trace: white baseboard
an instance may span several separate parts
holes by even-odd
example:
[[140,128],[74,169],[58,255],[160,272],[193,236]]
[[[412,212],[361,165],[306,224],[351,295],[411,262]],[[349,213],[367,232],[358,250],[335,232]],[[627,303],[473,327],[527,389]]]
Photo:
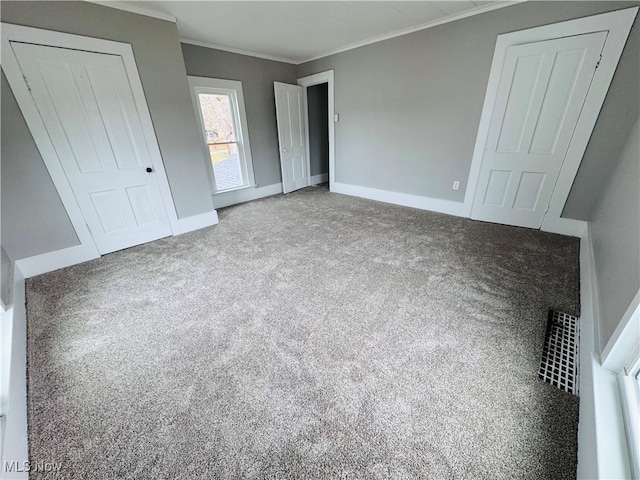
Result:
[[20,270],[26,279],[38,275],[99,258],[100,254],[92,243],[91,245],[79,245],[26,258],[18,260],[14,263]]
[[328,173],[324,173],[326,174],[320,174],[311,176],[310,179],[310,184],[311,186],[320,184],[324,183],[328,183],[329,179],[328,177]]
[[[94,244],[84,244],[33,256],[18,260],[14,263],[20,269],[25,278],[28,278],[60,269],[95,259],[101,257]],[[214,225],[218,223],[217,213],[214,211],[208,213],[178,220],[177,225],[174,225],[174,235],[177,235],[209,226]]]
[[575,237],[582,238],[586,235],[587,226],[587,222],[579,220],[564,218],[550,218],[545,215],[541,229],[542,231]]
[[218,217],[217,213],[214,209],[213,211],[198,215],[187,217],[182,219],[178,219],[177,224],[173,226],[173,236],[178,235],[218,224]]
[[441,213],[457,216],[463,216],[464,203],[458,202],[403,193],[389,191],[335,182],[331,187],[332,192],[364,198],[399,205]]
[[[28,278],[99,258],[100,254],[94,244],[79,245],[18,260],[14,263],[20,269],[25,278]],[[191,231],[217,224],[218,222],[217,212],[214,211],[204,214],[198,215],[178,220],[177,224],[173,225],[174,235],[179,235]]]
[[[2,396],[7,396],[3,407],[6,411],[3,445],[4,449],[0,453],[0,462],[2,470],[0,477],[7,480],[12,479],[29,479],[29,473],[23,470],[24,462],[28,460],[27,398],[26,375],[26,318],[25,295],[25,280],[20,270],[18,266],[14,270],[13,303],[1,317],[3,324],[10,323],[10,328],[3,328],[3,333],[10,334],[10,339],[2,339],[2,362],[8,361],[9,365],[2,369],[9,372],[9,377],[7,382],[8,392],[2,392]],[[22,471],[5,472],[6,462],[10,463],[17,462]],[[9,349],[4,348],[7,341],[11,344]]]
[[281,183],[261,187],[249,188],[223,193],[213,195],[214,208],[221,208],[262,198],[282,193],[283,191]]

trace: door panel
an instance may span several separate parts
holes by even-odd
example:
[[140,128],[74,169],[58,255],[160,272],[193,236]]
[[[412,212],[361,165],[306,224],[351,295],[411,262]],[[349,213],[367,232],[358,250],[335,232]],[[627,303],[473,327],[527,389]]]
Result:
[[538,203],[539,197],[546,175],[542,173],[530,172],[523,172],[521,176],[519,185],[515,196],[514,205],[514,209],[522,209],[535,210]]
[[274,82],[274,87],[280,151],[281,166],[282,170],[283,190],[286,193],[308,186],[306,148],[306,133],[304,125],[303,87],[278,82]]
[[[33,92],[33,88],[37,88],[41,85],[36,81],[32,89],[32,97],[49,95],[50,106],[42,106],[43,102],[37,103],[41,113],[50,111],[52,121],[57,121],[57,125],[47,124],[47,129],[53,131],[57,135],[64,135],[68,143],[68,150],[64,144],[58,147],[64,152],[67,162],[73,161],[81,173],[100,172],[105,171],[105,164],[110,162],[108,149],[93,147],[97,146],[102,147],[108,143],[101,135],[100,121],[91,112],[86,116],[82,100],[77,90],[70,88],[76,83],[70,64],[57,64],[43,60],[37,64],[39,77],[48,80],[42,84],[44,92]],[[21,47],[18,51],[25,48]]]
[[540,76],[544,57],[540,56],[518,58],[514,71],[510,91],[506,103],[502,128],[498,131],[499,137],[496,152],[501,153],[516,153],[520,152],[526,129],[529,125],[527,115],[540,102],[541,92],[536,86]]
[[511,179],[512,172],[508,171],[492,170],[490,174],[488,186],[486,190],[484,202],[487,205],[502,207],[504,206],[507,189]]
[[103,230],[108,234],[119,232],[126,230],[127,226],[123,213],[118,201],[116,192],[112,190],[101,192],[91,192],[90,196],[93,202],[94,207]]
[[573,51],[571,52],[562,52],[558,54],[550,80],[548,90],[542,106],[541,111],[531,145],[530,153],[543,154],[551,154],[556,150],[561,127],[570,105],[571,94],[579,77],[579,71],[583,58],[583,51]]
[[471,216],[475,219],[534,228],[540,228],[559,173],[593,77],[606,37],[606,32],[594,33],[510,47],[507,52],[494,107]]
[[139,227],[155,224],[158,220],[153,207],[152,200],[148,185],[140,185],[142,186],[127,187],[126,191],[132,211],[134,212],[136,222]]
[[89,83],[95,95],[95,99],[117,162],[119,169],[146,167],[151,164],[150,156],[145,144],[142,126],[138,118],[132,93],[128,87],[128,80],[124,69],[109,70],[95,66],[87,67]]
[[11,42],[34,100],[86,222],[101,254],[107,253],[171,235],[171,230],[155,174],[145,172],[148,167],[153,167],[140,120],[124,65],[120,56]]

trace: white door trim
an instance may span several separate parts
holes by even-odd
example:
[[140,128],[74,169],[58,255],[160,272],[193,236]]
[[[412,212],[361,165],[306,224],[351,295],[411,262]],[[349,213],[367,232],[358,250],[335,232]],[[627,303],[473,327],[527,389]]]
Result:
[[306,149],[307,163],[307,177],[311,186],[309,137],[308,114],[307,88],[316,85],[326,83],[328,84],[328,118],[329,152],[329,188],[332,192],[335,182],[335,121],[334,123],[335,108],[334,71],[331,70],[303,77],[297,79],[297,84],[303,87],[303,99],[304,119],[307,141]]
[[10,41],[15,41],[121,56],[128,77],[150,155],[171,228],[174,234],[181,230],[159,148],[131,45],[123,43],[9,24],[1,23],[0,47],[3,54],[2,67],[49,173],[67,212],[88,260],[100,256],[62,166],[22,75],[17,59],[10,45]]
[[497,39],[470,170],[464,202],[464,216],[470,217],[479,177],[492,115],[493,107],[497,98],[498,88],[507,49],[511,46],[600,31],[609,31],[602,54],[602,58],[591,85],[549,203],[549,209],[543,221],[541,229],[547,231],[575,230],[580,234],[584,227],[582,223],[570,226],[566,225],[561,215],[612,79],[632,25],[638,11],[638,7],[626,9],[554,24],[501,35]]

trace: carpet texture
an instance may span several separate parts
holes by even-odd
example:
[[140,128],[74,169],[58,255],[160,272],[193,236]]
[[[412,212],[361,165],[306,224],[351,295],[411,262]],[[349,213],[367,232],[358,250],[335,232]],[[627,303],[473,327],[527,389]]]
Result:
[[32,478],[107,479],[271,478],[286,479],[452,478],[531,479],[575,478],[578,399],[537,379],[549,307],[576,314],[579,303],[578,240],[537,231],[484,223],[329,193],[320,186],[223,209],[217,226],[107,255],[100,259],[30,279],[27,284],[28,332],[28,399],[31,461],[62,462],[60,474],[32,473]]

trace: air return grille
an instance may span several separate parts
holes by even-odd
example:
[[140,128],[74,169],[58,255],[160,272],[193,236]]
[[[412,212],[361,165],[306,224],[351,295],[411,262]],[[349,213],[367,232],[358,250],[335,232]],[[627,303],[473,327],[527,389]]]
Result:
[[550,309],[547,327],[545,342],[539,372],[539,378],[552,385],[575,395],[578,395],[578,351],[579,317]]

